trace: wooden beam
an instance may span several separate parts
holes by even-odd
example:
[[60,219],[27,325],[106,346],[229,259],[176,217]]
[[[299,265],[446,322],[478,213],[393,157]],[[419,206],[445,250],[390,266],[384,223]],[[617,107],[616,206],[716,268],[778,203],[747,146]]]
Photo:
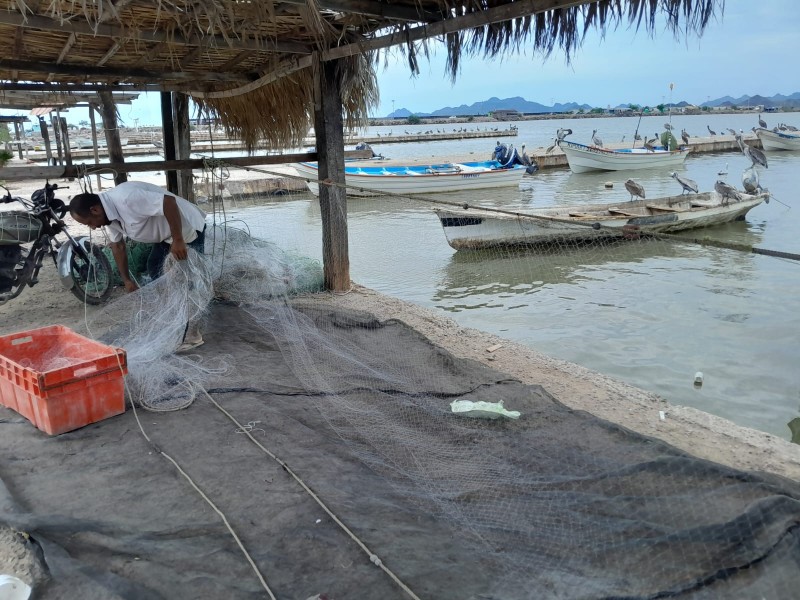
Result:
[[73,33],[95,37],[106,37],[118,40],[135,40],[147,42],[164,42],[180,46],[200,46],[212,48],[234,49],[306,55],[312,53],[309,45],[293,42],[281,42],[273,39],[233,38],[226,38],[222,36],[208,36],[194,35],[186,37],[170,33],[132,29],[114,24],[93,24],[85,20],[63,21],[39,15],[23,15],[17,12],[9,12],[1,11],[0,16],[0,24],[22,26],[26,28],[65,33]]
[[217,70],[224,72],[230,69],[239,64],[248,58],[252,56],[252,52],[244,51],[238,54],[224,63],[218,66]]
[[149,91],[159,91],[161,86],[153,84],[119,84],[115,85],[111,84],[81,84],[61,82],[43,82],[39,83],[2,81],[0,84],[0,90],[15,91],[30,91],[35,93],[54,92],[87,92],[110,91],[134,92]]
[[[13,46],[13,52],[12,56],[16,59],[20,58],[23,54],[23,35],[24,27],[17,27],[15,30],[15,34]],[[14,70],[11,74],[12,79],[17,80],[19,75],[18,71]]]
[[2,58],[0,62],[0,68],[15,69],[22,71],[45,73],[54,73],[62,75],[105,77],[122,79],[137,78],[151,81],[168,79],[189,82],[195,81],[216,82],[235,82],[242,83],[254,78],[246,75],[229,73],[167,72],[150,71],[146,69],[126,68],[111,68],[99,66],[72,64],[56,64],[44,62],[9,59]]
[[120,41],[116,41],[111,47],[97,63],[96,66],[100,67],[102,66],[119,51],[123,44],[124,43]]
[[[166,171],[170,172],[185,169],[204,169],[208,165],[204,159],[189,159],[191,160],[151,161],[120,163],[83,164],[74,165],[71,171],[59,166],[51,167],[34,166],[26,167],[10,167],[0,168],[0,180],[53,179],[81,176],[110,171],[131,173],[138,172]],[[222,159],[225,164],[235,167],[245,167],[261,165],[289,164],[299,162],[312,162],[318,160],[318,154],[314,152],[275,155],[234,157]],[[367,159],[371,157],[371,151],[345,151],[343,155],[347,158]]]
[[[314,122],[318,157],[319,199],[322,223],[323,274],[325,289],[335,291],[346,291],[350,290],[349,251],[347,216],[347,197],[345,188],[343,114],[341,95],[341,84],[336,63],[316,60],[314,67]],[[323,185],[324,181],[342,185]]]
[[567,8],[587,3],[587,0],[519,0],[511,3],[413,28],[403,31],[326,50],[322,54],[323,60],[333,60],[365,52],[435,37],[514,19],[533,15],[551,10]]
[[[173,93],[163,91],[160,95],[160,101],[162,121],[162,133],[163,155],[167,162],[176,160],[176,153],[174,131],[174,119],[172,99]],[[167,188],[172,194],[178,194],[178,179],[177,174],[173,171],[166,172]]]
[[[111,92],[104,91],[98,94],[102,103],[102,110],[103,126],[106,138],[108,155],[112,162],[120,163],[124,164],[124,155],[122,149],[117,120],[117,109],[112,96]],[[123,169],[117,171],[114,176],[115,186],[127,181],[127,172]]]
[[[566,8],[586,3],[586,0],[518,0],[512,3],[414,28],[408,30],[329,49],[321,52],[322,61],[334,60],[392,46],[473,28],[561,8]],[[209,99],[231,97],[244,94],[311,65],[310,57],[281,61],[274,70],[253,81],[236,88],[212,92],[192,91],[191,96]]]
[[[189,159],[191,152],[189,111],[189,98],[186,94],[176,93],[172,93],[173,98],[175,129],[175,142],[177,158],[183,160]],[[185,199],[194,202],[193,178],[191,169],[178,171],[178,194]]]
[[[373,0],[318,0],[319,8],[345,13],[415,22],[425,22],[441,18],[440,14],[422,10],[417,6],[401,6],[377,2]],[[285,4],[289,4],[303,6],[307,5],[306,0],[280,0]]]

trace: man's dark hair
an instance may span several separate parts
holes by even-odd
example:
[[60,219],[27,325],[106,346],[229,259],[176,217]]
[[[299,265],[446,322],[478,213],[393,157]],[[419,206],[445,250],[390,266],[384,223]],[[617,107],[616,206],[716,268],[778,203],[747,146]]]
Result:
[[86,217],[90,216],[90,210],[92,206],[102,204],[99,195],[91,193],[82,193],[73,197],[70,202],[69,207],[70,212],[82,217]]

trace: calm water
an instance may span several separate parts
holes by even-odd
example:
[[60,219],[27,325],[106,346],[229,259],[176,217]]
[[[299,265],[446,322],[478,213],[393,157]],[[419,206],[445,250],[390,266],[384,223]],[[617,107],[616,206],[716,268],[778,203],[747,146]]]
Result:
[[[653,242],[584,249],[548,256],[534,253],[456,252],[450,248],[429,204],[417,201],[352,198],[348,206],[352,279],[368,287],[442,312],[463,325],[495,333],[657,393],[676,404],[692,406],[789,439],[788,421],[800,415],[800,262],[684,243]],[[800,204],[796,192],[800,184],[800,153],[769,153],[769,170],[761,170],[761,183],[791,209],[774,200],[751,211],[746,220],[702,233],[712,238],[800,254]],[[525,178],[520,188],[445,195],[448,199],[513,209],[629,198],[621,183],[631,174],[575,174],[560,168]],[[255,207],[239,205],[233,216],[246,219],[254,233],[319,258],[321,254],[319,207],[313,197],[297,196]],[[547,145],[558,126],[572,127],[575,141],[586,142],[595,127],[608,142],[631,139],[639,118],[519,122],[520,136],[508,141],[533,147]],[[689,156],[681,173],[697,181],[703,191],[711,188],[720,171],[729,171],[726,180],[739,186],[746,159],[738,152]],[[493,140],[470,140],[417,144],[376,145],[376,150],[394,158],[432,154],[442,160],[455,153],[474,152],[482,158],[492,152]],[[704,134],[707,124],[718,132],[726,127],[748,130],[758,122],[753,115],[672,116],[673,125],[692,134]],[[633,174],[651,198],[680,192],[680,187],[665,172],[639,171]],[[639,130],[652,136],[668,118],[644,117]],[[783,121],[800,127],[800,114],[763,114],[769,123]],[[706,380],[700,389],[693,387],[694,372],[703,371]],[[606,181],[615,183],[612,190],[603,188]]]

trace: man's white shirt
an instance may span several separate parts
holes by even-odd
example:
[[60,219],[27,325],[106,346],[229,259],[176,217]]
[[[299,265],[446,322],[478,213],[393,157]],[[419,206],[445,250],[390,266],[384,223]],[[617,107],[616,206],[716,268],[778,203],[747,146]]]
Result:
[[172,242],[171,232],[163,208],[164,196],[174,196],[180,215],[184,241],[188,244],[196,239],[198,231],[202,231],[205,225],[205,213],[192,203],[156,185],[149,183],[132,181],[123,183],[107,191],[99,193],[102,205],[110,222],[106,227],[111,242],[121,242],[126,236],[135,241],[146,243]]

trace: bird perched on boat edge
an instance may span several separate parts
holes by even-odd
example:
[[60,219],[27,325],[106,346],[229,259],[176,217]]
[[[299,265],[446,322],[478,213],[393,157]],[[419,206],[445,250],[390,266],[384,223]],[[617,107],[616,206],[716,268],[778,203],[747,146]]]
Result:
[[642,185],[636,182],[632,179],[628,179],[624,184],[625,188],[631,195],[631,201],[636,197],[643,199],[645,199],[645,191]]
[[740,133],[736,133],[734,136],[742,152],[751,162],[754,167],[757,163],[765,168],[768,168],[768,164],[766,156],[762,151],[747,144],[745,144]]
[[683,190],[682,195],[690,192],[698,193],[698,187],[697,183],[693,180],[679,176],[676,172],[671,172],[670,175],[672,177],[682,186]]
[[571,129],[567,128],[559,128],[556,133],[556,137],[554,140],[552,145],[546,149],[546,155],[553,151],[555,147],[569,135],[573,133]]
[[717,180],[714,187],[715,191],[722,196],[723,203],[727,204],[728,199],[732,198],[738,201],[742,200],[740,193],[733,187],[721,180]]
[[592,135],[592,142],[595,146],[603,148],[603,143],[601,138],[600,138],[596,135],[597,131],[598,130],[594,129]]
[[767,129],[767,123],[762,118],[760,112],[758,115],[758,122],[760,127],[766,129]]
[[712,130],[711,130],[710,126],[707,125],[707,128],[711,136],[715,136],[716,134],[716,132]]

